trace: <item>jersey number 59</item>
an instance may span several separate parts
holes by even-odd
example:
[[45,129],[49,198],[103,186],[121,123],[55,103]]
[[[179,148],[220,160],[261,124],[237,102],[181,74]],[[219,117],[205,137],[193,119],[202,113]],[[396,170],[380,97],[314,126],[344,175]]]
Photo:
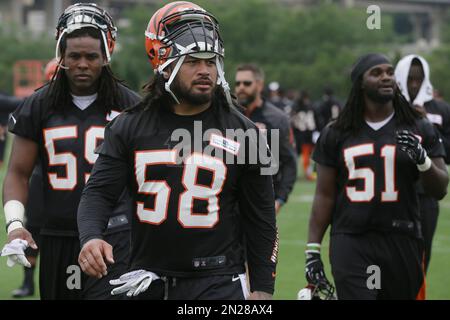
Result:
[[[78,139],[78,126],[66,126],[60,127],[44,129],[44,141],[48,156],[48,167],[59,166],[65,166],[66,173],[64,177],[60,177],[55,173],[48,173],[48,177],[49,183],[54,190],[74,190],[78,181],[78,163],[76,155],[71,152],[57,152],[55,146],[55,141],[67,139],[74,139],[74,144],[76,143],[75,139]],[[85,132],[84,143],[84,157],[88,164],[94,164],[98,156],[98,155],[93,152],[98,144],[98,140],[103,140],[104,136],[104,127],[100,126],[92,126]],[[89,173],[85,173],[85,183],[89,177]]]

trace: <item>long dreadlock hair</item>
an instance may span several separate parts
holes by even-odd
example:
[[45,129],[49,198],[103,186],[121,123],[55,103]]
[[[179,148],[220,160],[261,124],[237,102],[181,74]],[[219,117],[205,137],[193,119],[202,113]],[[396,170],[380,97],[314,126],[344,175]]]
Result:
[[[364,114],[365,104],[362,86],[362,76],[360,76],[353,85],[345,105],[333,126],[337,129],[343,132],[348,132],[352,134],[357,134],[363,126],[364,121]],[[415,120],[424,116],[410,106],[409,102],[406,99],[401,93],[398,87],[396,87],[393,100],[393,105],[397,124],[402,125],[415,125]]]
[[[115,77],[109,65],[102,67],[102,71],[98,81],[97,95],[97,106],[105,115],[111,112],[113,108],[121,105],[121,95],[117,85],[123,82]],[[72,99],[69,82],[64,69],[58,68],[50,82],[47,97],[49,105],[48,112],[49,113],[59,112],[65,114],[67,107],[70,106]],[[60,44],[60,53],[63,58],[67,47],[67,39],[88,36],[100,40],[103,55],[106,56],[106,52],[103,43],[100,31],[92,27],[87,27],[76,30],[71,33],[64,36]]]

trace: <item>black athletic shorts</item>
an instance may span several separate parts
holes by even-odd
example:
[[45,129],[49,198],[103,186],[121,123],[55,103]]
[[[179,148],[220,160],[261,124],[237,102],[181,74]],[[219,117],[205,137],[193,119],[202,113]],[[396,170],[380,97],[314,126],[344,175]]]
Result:
[[245,300],[248,295],[247,283],[245,274],[236,274],[234,275],[220,275],[191,278],[185,278],[163,277],[153,282],[146,291],[133,298],[137,300]]
[[83,299],[92,300],[120,300],[125,298],[122,296],[112,296],[110,293],[114,287],[109,284],[110,280],[118,278],[125,273],[126,273],[129,267],[130,241],[130,231],[123,231],[104,236],[104,240],[113,246],[113,255],[115,263],[113,265],[109,265],[107,270],[108,274],[100,280],[93,277],[87,277],[84,287],[83,294]]
[[122,297],[111,296],[110,293],[112,288],[108,281],[115,278],[125,273],[128,267],[128,261],[130,249],[130,235],[128,231],[122,231],[105,236],[104,240],[113,246],[114,264],[108,267],[108,275],[100,279],[89,277],[82,272],[81,268],[78,264],[78,258],[80,251],[80,243],[78,237],[67,237],[43,235],[41,237],[40,279],[40,289],[41,299],[46,300],[62,299],[66,300],[89,299],[122,299]]
[[400,234],[373,232],[362,234],[333,234],[330,239],[330,260],[338,299],[352,300],[413,299],[423,298],[423,290],[424,276],[422,264],[423,260],[423,249],[422,241],[405,234]]

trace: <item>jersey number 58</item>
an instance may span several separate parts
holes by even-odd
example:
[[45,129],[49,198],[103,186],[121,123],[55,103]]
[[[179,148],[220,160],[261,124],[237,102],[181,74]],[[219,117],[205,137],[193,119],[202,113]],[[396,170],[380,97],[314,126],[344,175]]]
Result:
[[[194,153],[185,159],[183,172],[181,181],[184,187],[185,191],[180,194],[178,201],[178,207],[177,218],[179,223],[185,228],[212,228],[219,220],[219,202],[218,195],[221,191],[226,179],[227,169],[222,160],[199,153]],[[170,165],[176,165],[176,151],[172,150],[153,150],[151,151],[141,151],[136,153],[135,158],[135,171],[139,194],[152,195],[155,197],[155,204],[153,209],[146,209],[143,202],[137,202],[137,214],[141,222],[157,225],[161,224],[167,219],[167,215],[171,189],[165,180],[146,180],[146,170],[148,166],[165,164]],[[196,183],[197,175],[200,168],[212,172],[212,180],[209,186]],[[208,202],[208,214],[197,214],[193,212],[193,207],[194,199],[204,200]]]

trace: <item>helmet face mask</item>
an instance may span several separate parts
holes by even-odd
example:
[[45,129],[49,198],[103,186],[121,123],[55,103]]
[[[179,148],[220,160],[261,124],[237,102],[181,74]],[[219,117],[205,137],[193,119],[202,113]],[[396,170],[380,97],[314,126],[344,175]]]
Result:
[[60,17],[56,29],[56,38],[57,42],[55,55],[57,60],[61,61],[60,52],[60,42],[64,35],[80,29],[90,27],[98,29],[102,35],[102,41],[106,54],[108,64],[111,59],[111,55],[113,52],[117,35],[117,30],[111,17],[107,12],[93,3],[78,3],[68,7]]
[[328,283],[321,283],[317,285],[308,284],[307,286],[299,291],[297,296],[297,300],[337,300],[335,293],[335,289],[333,285],[327,282]]
[[165,89],[174,99],[176,103],[180,103],[177,98],[170,88],[170,86],[174,79],[186,56],[190,55],[195,58],[200,59],[209,59],[216,58],[216,65],[218,73],[218,79],[217,84],[221,84],[224,90],[228,103],[232,105],[229,86],[224,77],[223,65],[224,51],[223,42],[220,35],[218,21],[209,13],[197,5],[193,3],[185,1],[178,1],[167,4],[156,12],[151,18],[147,26],[145,33],[145,43],[146,51],[155,73],[162,74],[167,67],[173,63],[170,77],[165,84]]

